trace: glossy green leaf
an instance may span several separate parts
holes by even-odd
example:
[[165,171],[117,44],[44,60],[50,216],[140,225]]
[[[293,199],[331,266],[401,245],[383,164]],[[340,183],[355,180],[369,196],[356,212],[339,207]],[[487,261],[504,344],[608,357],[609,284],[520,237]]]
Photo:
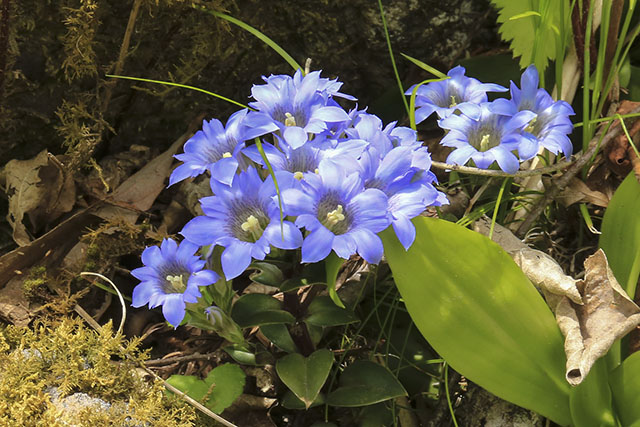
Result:
[[318,296],[310,303],[308,310],[308,317],[304,318],[305,322],[312,325],[325,327],[343,325],[358,322],[359,320],[353,312],[353,311],[338,307],[331,299],[330,297],[324,296]]
[[332,406],[345,407],[357,407],[370,405],[401,396],[406,396],[406,391],[394,375],[385,367],[371,361],[359,360],[348,366],[340,376],[340,387],[329,394],[327,398],[327,403]]
[[633,298],[640,270],[640,186],[634,174],[630,173],[617,189],[606,210],[602,223],[602,232],[598,245],[604,250],[612,270],[618,281],[628,294]]
[[306,358],[300,354],[296,353],[285,356],[278,360],[276,364],[276,370],[280,378],[283,382],[305,405],[307,410],[317,397],[329,374],[334,360],[333,353],[325,349],[321,349],[316,351]]
[[233,319],[242,328],[273,324],[292,323],[296,320],[293,315],[281,309],[281,302],[270,296],[262,294],[246,294],[239,298],[233,306],[231,315]]
[[245,374],[239,366],[227,363],[219,366],[210,371],[206,379],[202,380],[194,376],[172,375],[167,382],[187,394],[194,399],[202,403],[215,413],[220,414],[236,400],[242,393],[245,382]]
[[612,394],[609,387],[608,378],[609,373],[606,360],[601,357],[593,366],[586,377],[581,384],[571,389],[570,396],[570,407],[573,423],[573,425],[581,427],[598,427],[617,426],[613,413],[612,400]]
[[264,325],[260,327],[261,332],[276,346],[282,350],[290,353],[294,353],[298,351],[297,347],[292,338],[287,327],[283,324],[273,324],[271,325]]
[[394,275],[394,279],[410,315],[422,334],[433,347],[454,369],[497,396],[542,414],[559,424],[566,425],[570,423],[569,400],[569,386],[565,379],[565,360],[563,338],[551,312],[541,296],[504,250],[484,236],[449,222],[432,218],[418,217],[413,220],[417,233],[416,239],[409,251],[405,251],[391,228],[381,233],[387,259]]
[[266,262],[254,262],[247,268],[250,269],[258,270],[250,275],[250,279],[255,282],[269,286],[278,287],[282,284],[284,277],[282,271],[277,266],[272,263]]
[[613,395],[614,406],[623,426],[635,426],[640,424],[640,352],[636,352],[630,356],[620,365],[609,374],[609,381]]

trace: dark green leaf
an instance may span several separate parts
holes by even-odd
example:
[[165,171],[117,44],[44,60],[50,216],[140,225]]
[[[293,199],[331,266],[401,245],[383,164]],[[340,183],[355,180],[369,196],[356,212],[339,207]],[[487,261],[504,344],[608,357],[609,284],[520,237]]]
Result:
[[329,394],[327,398],[328,405],[343,407],[357,407],[370,405],[394,398],[407,395],[407,393],[400,383],[388,369],[376,363],[369,361],[360,360],[355,362],[346,368],[340,377],[340,387]]
[[265,336],[269,340],[280,349],[290,353],[294,353],[298,351],[298,350],[289,332],[287,327],[283,324],[275,324],[271,325],[264,325],[260,327],[261,331]]
[[318,296],[310,303],[308,310],[308,315],[305,319],[306,323],[322,327],[343,325],[358,322],[359,320],[352,311],[339,307],[332,301],[330,297],[324,296]]
[[387,259],[392,270],[397,287],[414,322],[432,347],[459,372],[497,396],[538,412],[562,425],[568,425],[571,420],[569,409],[569,386],[565,380],[565,366],[564,341],[553,315],[541,296],[508,255],[498,245],[481,235],[449,222],[419,216],[414,221],[417,233],[415,244],[406,252],[391,228],[381,233]]
[[[305,405],[294,393],[289,390],[287,390],[284,395],[280,402],[282,406],[288,409],[302,410],[306,409]],[[314,400],[310,406],[310,408],[320,405],[323,405],[325,402],[325,398],[323,394],[319,393],[315,400]]]
[[309,408],[318,395],[328,376],[334,359],[331,351],[324,349],[316,351],[306,358],[300,354],[296,353],[285,356],[277,361],[276,368],[278,375],[285,385]]
[[571,389],[570,398],[570,406],[573,424],[582,427],[598,427],[617,426],[612,410],[612,395],[608,383],[608,369],[606,360],[601,358],[595,363],[582,383],[576,387]]
[[248,269],[255,269],[256,271],[250,275],[250,279],[255,282],[269,286],[277,287],[281,286],[284,279],[283,273],[277,266],[272,263],[266,262],[253,262]]
[[292,323],[296,320],[291,314],[281,309],[281,302],[272,297],[262,294],[246,294],[239,298],[233,306],[231,315],[233,319],[242,328],[273,324]]

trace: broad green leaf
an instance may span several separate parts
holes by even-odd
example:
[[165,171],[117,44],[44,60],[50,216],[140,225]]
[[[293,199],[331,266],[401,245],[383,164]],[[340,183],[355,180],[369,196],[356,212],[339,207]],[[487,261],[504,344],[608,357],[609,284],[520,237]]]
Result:
[[285,356],[278,360],[276,364],[276,370],[280,378],[287,387],[304,403],[307,410],[317,397],[329,374],[334,360],[333,353],[325,349],[321,349],[316,351],[306,358],[300,354],[296,353]]
[[602,232],[598,245],[604,250],[612,270],[617,280],[631,298],[635,296],[635,290],[640,270],[640,185],[632,171],[617,189],[606,210],[602,223]]
[[635,426],[640,425],[640,352],[636,352],[630,356],[619,366],[609,374],[609,381],[613,395],[614,405],[617,413],[623,426]]
[[287,327],[283,324],[274,324],[270,325],[264,325],[260,327],[261,332],[265,335],[265,337],[271,341],[274,345],[283,350],[290,353],[294,353],[298,351],[296,345],[291,337]]
[[273,324],[292,323],[296,320],[293,315],[281,309],[281,302],[272,297],[262,294],[246,294],[239,298],[233,306],[231,315],[233,319],[242,328]]
[[385,367],[371,361],[359,360],[348,366],[340,376],[340,387],[329,394],[327,398],[327,403],[332,406],[345,407],[357,407],[370,405],[401,396],[406,396],[406,391],[394,375]]
[[[304,402],[301,401],[291,390],[287,390],[284,395],[280,401],[280,404],[284,407],[288,409],[304,410],[307,409]],[[319,393],[316,398],[309,407],[310,408],[320,405],[323,405],[325,402],[325,397],[323,393]]]
[[343,325],[358,322],[359,320],[352,311],[347,309],[338,307],[329,297],[323,296],[318,296],[310,303],[308,310],[308,316],[304,319],[306,323],[324,327]]
[[607,364],[605,359],[599,359],[593,366],[586,377],[581,384],[576,387],[571,389],[570,396],[570,408],[572,417],[573,425],[583,427],[596,427],[617,426],[613,413],[612,396],[609,386],[608,369]]
[[210,371],[206,379],[202,380],[194,376],[172,375],[167,382],[187,394],[194,399],[202,403],[215,413],[220,414],[236,400],[242,393],[245,382],[245,374],[239,366],[227,363],[219,366]]
[[[554,60],[559,55],[564,55],[564,52],[556,52],[556,45],[555,40],[557,36],[553,31],[553,27],[559,28],[562,20],[567,19],[561,12],[570,10],[568,0],[491,0],[492,4],[497,7],[499,12],[498,21],[501,25],[499,31],[503,40],[510,42],[514,57],[520,57],[520,67],[524,68],[533,63],[538,69],[539,73],[543,73],[546,68],[549,59]],[[562,6],[560,2],[566,2]]]
[[565,379],[565,360],[563,338],[551,312],[538,292],[504,250],[484,236],[449,222],[419,216],[413,221],[417,232],[416,240],[409,250],[405,251],[391,228],[381,233],[387,259],[393,273],[395,282],[414,322],[430,344],[454,369],[497,396],[539,413],[562,425],[570,424],[569,399],[569,386]]

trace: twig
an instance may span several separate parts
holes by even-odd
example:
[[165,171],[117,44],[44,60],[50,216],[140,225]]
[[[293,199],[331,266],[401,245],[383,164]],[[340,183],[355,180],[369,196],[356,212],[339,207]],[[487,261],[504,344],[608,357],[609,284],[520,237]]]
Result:
[[483,176],[496,177],[526,177],[555,172],[566,168],[571,165],[571,161],[562,161],[552,166],[530,170],[519,171],[514,174],[510,174],[499,170],[489,170],[472,167],[449,164],[440,162],[432,161],[431,166],[440,169],[451,170],[464,173]]
[[198,360],[206,360],[208,361],[218,353],[207,353],[203,354],[199,353],[194,353],[189,355],[170,357],[166,358],[149,360],[144,362],[145,366],[151,367],[154,366],[161,366],[178,362],[182,362]]
[[[553,180],[550,187],[544,195],[519,226],[516,232],[516,236],[523,237],[536,219],[540,216],[547,206],[569,183],[594,156],[599,149],[603,149],[617,137],[622,133],[622,127],[617,123],[608,133],[602,136],[603,129],[596,134],[590,142],[588,150],[575,160],[567,171],[561,176]],[[640,112],[640,106],[630,112],[633,113]],[[602,143],[599,142],[602,137]]]

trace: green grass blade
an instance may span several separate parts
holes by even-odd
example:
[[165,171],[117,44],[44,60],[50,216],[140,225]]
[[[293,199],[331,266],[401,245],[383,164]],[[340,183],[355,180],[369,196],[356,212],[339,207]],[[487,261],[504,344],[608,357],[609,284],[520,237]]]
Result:
[[401,95],[407,114],[410,114],[410,109],[404,93],[402,82],[399,75],[394,57],[389,34],[384,12],[381,0],[378,0],[381,18],[388,48],[392,65],[397,82]]
[[435,68],[430,66],[427,64],[417,59],[403,53],[399,54],[410,61],[414,64],[426,71],[436,76],[440,79],[445,79],[449,77]]
[[213,96],[220,99],[243,108],[250,108],[248,106],[218,94],[197,87],[164,81],[148,79],[144,78],[132,77],[128,76],[114,75],[107,74],[106,77],[145,82],[149,83],[162,84],[162,85],[178,87],[196,91],[204,93],[208,95]]
[[255,28],[233,17],[217,11],[209,9],[204,6],[193,4],[192,7],[205,12],[234,24],[255,36],[256,37],[276,52],[296,71],[299,69],[304,73],[304,68],[299,65],[288,53],[273,40]]

